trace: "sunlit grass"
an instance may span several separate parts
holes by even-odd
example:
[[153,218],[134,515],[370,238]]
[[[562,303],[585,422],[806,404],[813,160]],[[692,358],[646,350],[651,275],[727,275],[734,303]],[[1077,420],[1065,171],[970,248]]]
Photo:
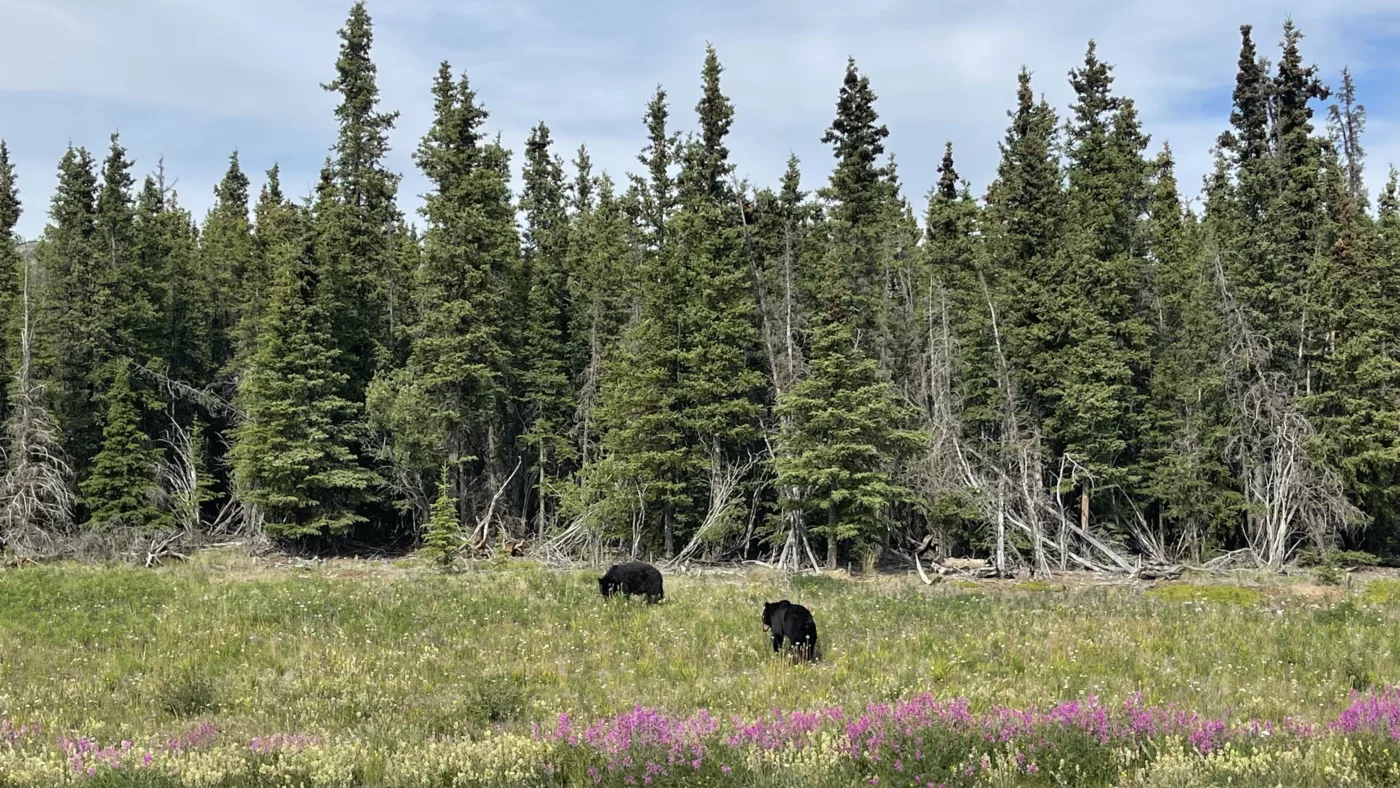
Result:
[[[0,717],[111,740],[142,739],[206,719],[233,735],[249,737],[281,731],[313,731],[379,745],[492,731],[528,734],[532,723],[551,723],[561,712],[589,720],[644,706],[681,714],[704,708],[721,718],[836,705],[851,708],[922,693],[970,699],[973,709],[1040,707],[1093,694],[1115,703],[1139,692],[1146,704],[1174,703],[1204,713],[1242,719],[1329,719],[1347,704],[1350,691],[1400,676],[1398,585],[1379,582],[1336,600],[1232,585],[1169,584],[1147,592],[1124,586],[1077,587],[1073,582],[923,586],[916,581],[787,578],[775,573],[667,576],[665,604],[653,606],[600,599],[593,572],[555,572],[524,564],[442,575],[417,562],[345,562],[313,571],[266,570],[228,554],[207,554],[187,565],[159,571],[50,565],[0,572]],[[762,603],[784,598],[811,607],[817,619],[825,660],[810,667],[775,658],[759,622]]]

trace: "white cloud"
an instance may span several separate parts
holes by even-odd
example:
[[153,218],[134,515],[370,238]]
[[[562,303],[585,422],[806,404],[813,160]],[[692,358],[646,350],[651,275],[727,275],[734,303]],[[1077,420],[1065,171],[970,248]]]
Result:
[[[705,40],[715,43],[726,68],[725,86],[739,110],[730,145],[741,173],[765,184],[776,180],[790,150],[801,155],[808,188],[824,183],[832,158],[819,139],[831,118],[846,56],[853,55],[872,81],[906,187],[917,204],[932,181],[945,138],[955,141],[960,170],[980,193],[991,177],[1020,65],[1033,69],[1037,89],[1062,108],[1069,100],[1066,72],[1081,60],[1087,38],[1097,38],[1102,58],[1116,64],[1119,90],[1134,97],[1155,143],[1171,140],[1184,189],[1193,193],[1210,162],[1209,147],[1227,120],[1219,101],[1232,84],[1241,22],[1253,22],[1262,53],[1274,56],[1283,18],[1290,13],[1306,34],[1304,53],[1332,79],[1348,59],[1360,78],[1388,69],[1378,40],[1400,29],[1400,6],[1393,0],[1361,0],[1340,6],[1328,0],[1092,1],[987,0],[976,4],[929,3],[922,0],[780,0],[756,5],[730,0],[676,3],[588,3],[565,0],[371,0],[384,107],[401,111],[390,165],[404,173],[403,204],[411,211],[425,186],[409,155],[431,119],[428,88],[441,58],[466,71],[516,156],[532,123],[549,123],[566,160],[581,141],[593,149],[595,165],[621,179],[642,143],[641,112],[658,81],[671,92],[673,118],[689,127]],[[333,136],[332,99],[319,88],[330,77],[347,0],[123,0],[0,0],[0,18],[14,31],[0,51],[0,109],[34,96],[67,96],[23,117],[0,117],[0,135],[24,139],[20,171],[28,209],[21,231],[33,235],[41,226],[55,163],[73,129],[144,127],[132,150],[146,169],[160,152],[186,151],[176,163],[185,202],[202,213],[231,146],[300,158],[282,165],[309,182]],[[1383,179],[1391,123],[1373,109],[1371,186]],[[272,162],[245,158],[245,167],[256,174]],[[100,150],[106,136],[74,140]]]

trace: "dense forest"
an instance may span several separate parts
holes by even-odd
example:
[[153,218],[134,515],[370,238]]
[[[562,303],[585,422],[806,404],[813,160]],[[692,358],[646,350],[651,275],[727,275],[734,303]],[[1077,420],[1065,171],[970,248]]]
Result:
[[619,180],[593,170],[585,147],[567,165],[542,122],[525,143],[523,183],[513,190],[510,159],[466,76],[445,63],[430,84],[436,115],[413,157],[432,186],[417,221],[397,208],[398,176],[383,165],[396,115],[379,104],[370,19],[362,2],[351,8],[330,82],[340,129],[312,195],[285,194],[273,164],[256,192],[236,152],[202,222],[183,208],[160,170],[138,183],[117,134],[101,162],[81,146],[64,153],[43,237],[23,245],[13,234],[21,209],[9,156],[0,144],[0,310],[3,320],[5,474],[0,484],[0,543],[18,556],[61,556],[82,545],[166,544],[192,535],[255,534],[291,549],[399,548],[425,543],[431,551],[526,549],[563,556],[600,549],[693,559],[762,558],[789,567],[866,561],[932,536],[942,552],[992,557],[999,568],[1114,570],[1235,553],[1278,568],[1304,549],[1362,548],[1391,557],[1400,537],[1400,300],[1400,203],[1394,171],[1372,207],[1362,181],[1364,113],[1346,71],[1330,90],[1300,52],[1301,33],[1287,22],[1275,65],[1244,26],[1233,98],[1199,213],[1187,209],[1167,145],[1155,146],[1092,44],[1069,78],[1075,101],[1064,115],[1038,97],[1027,70],[1018,75],[995,179],[980,198],[958,174],[950,143],[921,220],[904,194],[869,80],[849,61],[826,135],[835,163],[816,186],[794,157],[780,183],[763,189],[737,180],[725,143],[736,110],[723,91],[718,53],[705,51],[693,124],[683,133],[661,88],[645,108],[637,172]]

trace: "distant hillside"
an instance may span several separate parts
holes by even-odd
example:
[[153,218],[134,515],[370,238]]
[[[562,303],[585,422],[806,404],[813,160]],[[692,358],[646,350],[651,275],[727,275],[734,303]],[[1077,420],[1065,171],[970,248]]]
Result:
[[28,241],[19,243],[17,248],[21,256],[27,260],[33,258],[37,245],[37,241]]

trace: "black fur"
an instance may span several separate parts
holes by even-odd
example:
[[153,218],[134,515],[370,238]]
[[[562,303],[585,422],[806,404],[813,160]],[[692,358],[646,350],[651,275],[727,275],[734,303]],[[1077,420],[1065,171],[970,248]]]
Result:
[[811,661],[820,659],[817,641],[817,629],[811,612],[803,606],[782,600],[778,602],[765,603],[762,618],[764,630],[770,633],[774,652],[779,652],[785,639],[789,644],[799,658]]
[[629,595],[640,595],[645,597],[648,604],[654,604],[664,598],[662,574],[654,567],[646,563],[632,562],[612,566],[598,581],[601,594],[606,598],[619,592]]

